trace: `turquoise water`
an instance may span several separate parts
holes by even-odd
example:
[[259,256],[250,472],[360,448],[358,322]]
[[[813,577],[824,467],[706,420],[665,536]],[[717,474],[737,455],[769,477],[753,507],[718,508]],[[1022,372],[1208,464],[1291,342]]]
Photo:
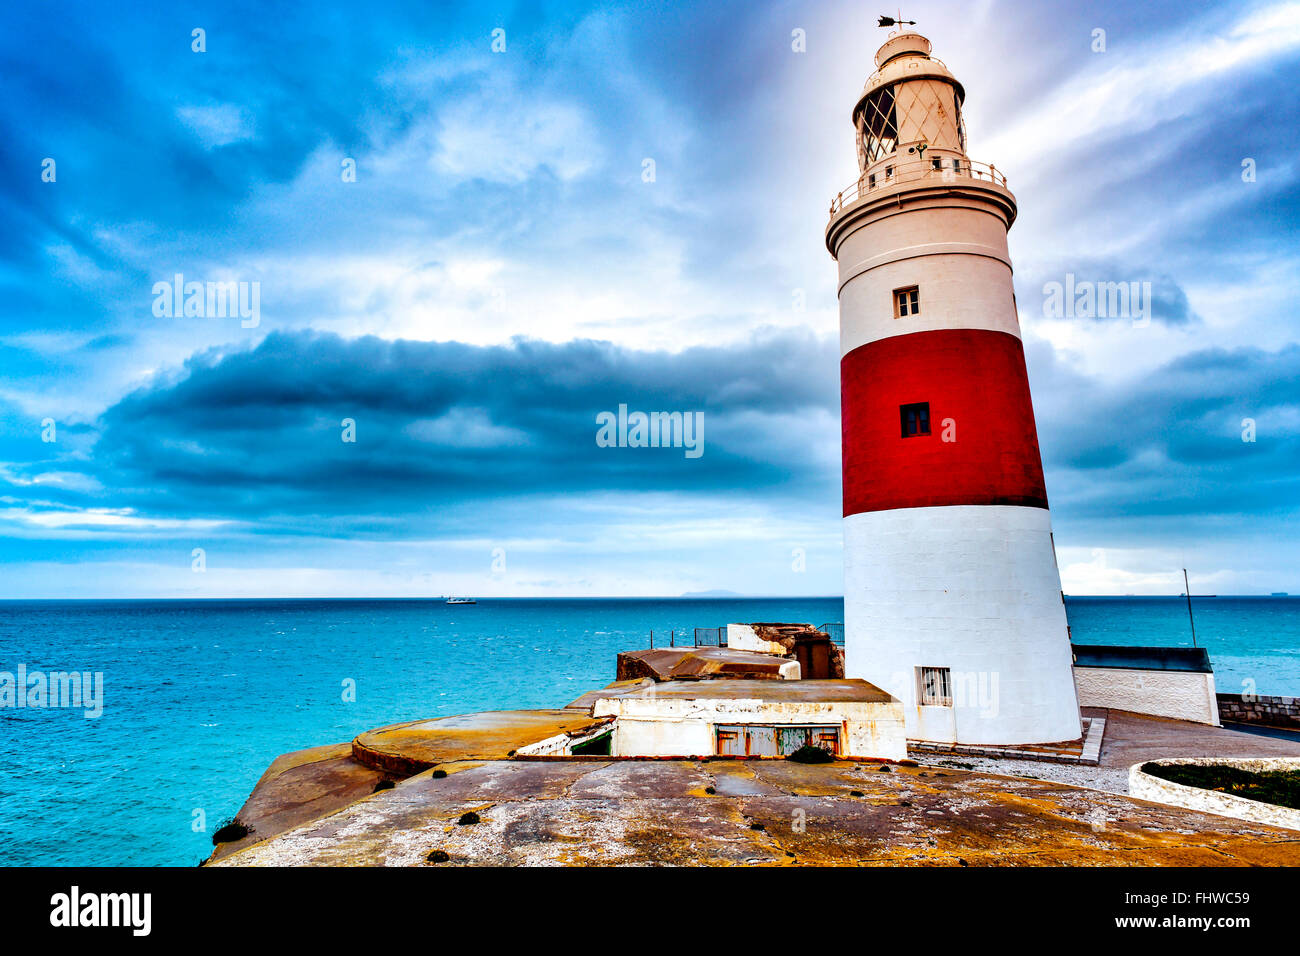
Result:
[[[75,709],[0,708],[0,863],[11,865],[191,865],[208,854],[211,831],[237,810],[266,766],[282,752],[349,739],[365,729],[403,720],[486,709],[556,707],[612,680],[617,651],[646,646],[653,627],[657,644],[669,634],[741,620],[842,621],[841,599],[760,599],[496,600],[458,607],[430,601],[260,601],[0,602],[0,671],[98,671],[104,674],[104,714],[91,720]],[[1211,653],[1220,690],[1235,691],[1251,678],[1260,694],[1300,694],[1300,599],[1217,598],[1194,600],[1198,639]],[[1190,645],[1185,601],[1178,598],[1070,598],[1068,604],[1075,642]],[[355,702],[344,701],[347,682],[355,682]],[[194,830],[198,810],[207,829]]]

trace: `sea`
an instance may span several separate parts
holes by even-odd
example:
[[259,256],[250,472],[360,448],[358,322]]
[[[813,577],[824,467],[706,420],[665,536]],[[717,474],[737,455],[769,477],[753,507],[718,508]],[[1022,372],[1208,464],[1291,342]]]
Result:
[[[87,718],[87,708],[0,707],[0,865],[195,865],[210,852],[212,831],[236,813],[266,767],[283,752],[349,740],[364,730],[400,721],[484,710],[558,707],[613,679],[616,652],[671,642],[693,642],[693,630],[739,621],[797,621],[818,625],[843,621],[842,598],[669,598],[661,599],[499,599],[458,606],[430,600],[0,601],[0,673],[74,671],[102,675],[102,714]],[[1070,597],[1066,604],[1075,643],[1191,646],[1193,622],[1197,643],[1209,650],[1219,691],[1300,696],[1300,597],[1194,597],[1191,620],[1183,597]]]

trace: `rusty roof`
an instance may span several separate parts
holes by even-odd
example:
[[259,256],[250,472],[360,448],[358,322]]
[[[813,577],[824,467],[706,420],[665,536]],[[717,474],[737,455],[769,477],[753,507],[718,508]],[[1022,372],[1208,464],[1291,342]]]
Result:
[[691,679],[750,677],[760,679],[780,679],[780,669],[795,659],[772,654],[722,647],[688,647],[684,648],[660,648],[623,652],[618,655],[620,674],[630,670],[629,664],[635,661],[646,673],[635,676],[647,676],[659,681]]
[[618,695],[630,699],[649,699],[653,698],[690,699],[755,700],[769,702],[806,703],[835,702],[872,703],[887,703],[896,699],[874,685],[860,679],[796,680],[783,681],[731,679],[713,681],[663,682]]

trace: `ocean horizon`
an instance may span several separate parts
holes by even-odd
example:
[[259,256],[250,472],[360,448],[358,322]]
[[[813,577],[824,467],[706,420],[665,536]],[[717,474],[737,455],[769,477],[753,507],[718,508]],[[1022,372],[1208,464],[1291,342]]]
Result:
[[[284,752],[345,741],[368,729],[407,720],[486,710],[558,707],[614,679],[616,653],[650,643],[691,642],[692,629],[743,621],[800,621],[818,625],[843,621],[843,601],[837,597],[689,597],[652,598],[483,598],[473,605],[446,605],[442,599],[403,598],[0,600],[0,671],[102,673],[102,715],[88,720],[78,708],[0,707],[0,755],[11,770],[0,782],[0,863],[7,865],[183,865],[196,863],[211,851],[211,834],[238,809],[270,762]],[[1197,643],[1209,651],[1219,691],[1300,696],[1300,596],[1192,597]],[[1191,646],[1186,597],[1066,597],[1073,642]]]

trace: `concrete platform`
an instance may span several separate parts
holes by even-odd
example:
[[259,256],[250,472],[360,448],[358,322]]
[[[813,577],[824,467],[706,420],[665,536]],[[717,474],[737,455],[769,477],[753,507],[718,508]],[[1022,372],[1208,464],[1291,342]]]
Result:
[[[723,681],[693,682],[666,682],[625,689],[608,696],[628,700],[702,700],[721,701],[754,700],[766,703],[887,703],[894,700],[889,694],[862,679],[782,681],[731,679]],[[604,699],[606,695],[597,690],[591,694],[598,699]]]
[[[951,865],[1300,865],[1300,833],[1171,808],[1050,782],[958,771],[839,763],[813,766],[785,762],[589,761],[492,761],[471,766],[438,780],[426,772],[337,812],[221,858],[214,865],[859,865],[908,866]],[[477,813],[480,823],[461,825],[457,820],[469,810]],[[426,862],[433,850],[447,854],[444,864]]]
[[[222,865],[424,864],[428,851],[442,849],[454,864],[759,863],[773,865],[1101,865],[1300,865],[1300,833],[1154,804],[1057,780],[1004,776],[955,768],[845,763],[807,766],[786,761],[553,759],[511,760],[508,753],[559,733],[578,732],[595,724],[589,714],[563,710],[492,713],[412,722],[363,734],[362,754],[380,754],[389,766],[436,765],[443,778],[427,770],[408,776],[359,762],[354,744],[344,743],[285,754],[272,763],[238,814],[255,832],[215,850],[210,862]],[[1300,742],[1115,711],[1093,711],[1108,722],[1098,773],[1163,756],[1298,756]],[[469,809],[479,813],[483,823],[458,827],[456,819]],[[766,692],[783,693],[784,683],[758,681]],[[376,782],[398,779],[394,789],[373,793]],[[1087,768],[1061,768],[1077,776]]]
[[1277,738],[1225,727],[1214,727],[1194,722],[1147,716],[1124,711],[1086,708],[1084,714],[1105,716],[1107,723],[1100,755],[1100,765],[1106,767],[1127,767],[1136,762],[1163,757],[1231,756],[1240,757],[1300,756],[1300,741],[1284,738]]
[[334,812],[370,795],[380,781],[393,778],[387,774],[362,765],[353,759],[351,745],[347,742],[288,753],[277,758],[259,780],[250,796],[236,815],[244,824],[253,828],[253,832],[241,840],[220,844],[214,849],[213,859],[228,855],[244,847]]
[[406,776],[421,772],[442,762],[471,759],[504,759],[520,748],[563,733],[573,733],[596,728],[602,721],[569,709],[485,712],[401,723],[363,733],[353,740],[351,748],[354,760],[369,768]]
[[641,678],[615,681],[605,687],[586,692],[566,706],[565,710],[577,710],[589,714],[598,700],[634,693],[642,688],[653,685],[655,681],[649,678]]
[[1056,744],[991,746],[941,743],[908,739],[909,754],[921,759],[943,756],[969,756],[993,759],[1017,759],[1069,764],[1098,765],[1106,725],[1106,718],[1084,716],[1082,720],[1084,735],[1078,740]]

